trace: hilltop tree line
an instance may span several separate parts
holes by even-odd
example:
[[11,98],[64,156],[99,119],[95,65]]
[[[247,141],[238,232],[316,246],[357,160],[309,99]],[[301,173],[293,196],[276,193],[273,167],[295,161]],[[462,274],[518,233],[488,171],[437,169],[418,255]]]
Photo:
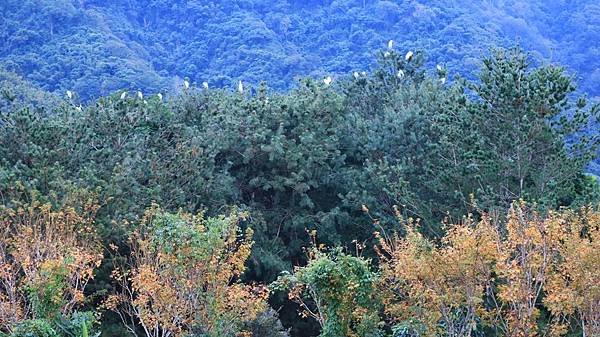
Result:
[[0,125],[0,221],[6,230],[0,238],[0,332],[9,336],[121,336],[131,333],[141,336],[490,336],[595,335],[599,332],[598,249],[599,183],[583,169],[597,155],[599,134],[580,132],[596,121],[600,106],[575,95],[573,80],[560,66],[535,66],[520,49],[497,49],[483,61],[477,80],[446,81],[450,72],[444,65],[429,67],[423,52],[401,53],[392,48],[378,52],[375,70],[326,80],[304,78],[295,89],[285,92],[272,91],[265,85],[243,85],[237,91],[182,85],[173,96],[121,90],[84,105],[76,90],[51,103],[36,91],[14,94],[14,88],[3,88]]

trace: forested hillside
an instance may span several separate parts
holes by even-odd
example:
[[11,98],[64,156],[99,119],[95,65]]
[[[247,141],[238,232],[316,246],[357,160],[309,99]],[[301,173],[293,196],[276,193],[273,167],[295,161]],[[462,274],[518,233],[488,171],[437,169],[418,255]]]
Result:
[[3,0],[0,4],[0,65],[50,91],[74,90],[85,99],[107,94],[120,89],[141,89],[145,92],[171,91],[186,78],[197,83],[208,82],[211,87],[232,87],[239,80],[255,84],[266,80],[272,88],[283,89],[297,85],[295,79],[311,75],[319,77],[325,74],[345,75],[352,71],[367,71],[372,67],[375,53],[393,38],[399,51],[426,49],[431,65],[444,64],[453,78],[458,74],[472,78],[479,67],[478,60],[493,46],[512,46],[518,42],[543,62],[563,64],[576,79],[581,90],[593,96],[600,96],[600,44],[597,39],[600,28],[600,5],[594,0],[562,1],[455,1],[435,0],[413,1],[346,0],[330,1],[263,0],[223,1],[143,0],[113,1],[85,0]]
[[600,337],[600,50],[600,5],[593,1],[525,1],[233,0],[0,0],[0,337]]

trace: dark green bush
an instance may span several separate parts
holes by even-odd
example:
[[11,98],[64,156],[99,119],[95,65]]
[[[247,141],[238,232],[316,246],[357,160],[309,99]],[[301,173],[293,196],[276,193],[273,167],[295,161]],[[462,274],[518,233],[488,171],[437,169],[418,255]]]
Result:
[[45,320],[41,319],[35,319],[33,320],[27,320],[22,322],[17,325],[9,337],[61,337],[52,327],[51,323]]

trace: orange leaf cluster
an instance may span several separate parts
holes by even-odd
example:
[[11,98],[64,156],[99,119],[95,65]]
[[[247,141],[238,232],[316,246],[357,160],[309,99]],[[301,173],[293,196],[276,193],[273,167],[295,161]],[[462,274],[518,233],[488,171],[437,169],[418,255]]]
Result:
[[561,214],[553,214],[551,220],[556,222],[561,231],[559,244],[557,248],[559,257],[551,267],[551,271],[545,286],[546,295],[543,302],[555,315],[573,319],[579,322],[584,337],[593,336],[600,336],[600,213],[588,207],[583,209],[578,213],[568,211]]
[[[560,336],[565,335],[571,323],[578,322],[585,336],[600,336],[600,211],[586,208],[579,211],[550,212],[547,216],[542,216],[522,201],[512,206],[505,221],[495,221],[484,215],[478,223],[468,218],[460,224],[452,225],[439,243],[424,238],[412,223],[408,223],[406,237],[381,238],[378,250],[381,260],[381,288],[385,311],[393,324],[411,322],[413,330],[432,336],[470,336],[478,329],[486,326],[509,337]],[[550,311],[552,318],[549,327],[538,327],[538,319],[544,306]]]
[[135,324],[139,323],[147,336],[182,336],[198,328],[211,336],[234,336],[241,333],[241,324],[252,319],[265,308],[268,291],[263,287],[241,284],[239,278],[245,269],[245,263],[250,254],[252,245],[252,232],[249,228],[243,234],[237,225],[246,215],[233,213],[228,217],[204,218],[202,214],[197,215],[164,213],[155,206],[147,211],[140,227],[130,237],[131,254],[128,267],[114,272],[113,277],[120,285],[122,291],[109,297],[106,303],[107,307],[118,312],[126,323],[133,317],[136,321],[128,324],[133,331]]
[[[388,240],[380,239],[379,253],[382,260],[380,281],[386,314],[395,322],[408,321],[420,322],[419,326],[414,326],[414,330],[423,330],[428,335],[469,336],[484,311],[483,298],[492,277],[492,262],[496,254],[495,231],[485,223],[477,225],[469,218],[464,223],[451,227],[439,246],[423,237],[411,223],[407,228],[407,235],[403,238],[396,236]],[[438,323],[445,322],[443,326]]]
[[98,206],[91,202],[85,203],[79,211],[72,207],[64,207],[56,211],[50,204],[43,204],[35,201],[30,204],[12,209],[4,208],[0,210],[0,227],[4,229],[0,236],[0,330],[9,331],[21,320],[35,318],[52,318],[41,316],[67,315],[85,301],[84,288],[93,277],[94,269],[98,267],[103,258],[101,245],[94,229],[94,217]]

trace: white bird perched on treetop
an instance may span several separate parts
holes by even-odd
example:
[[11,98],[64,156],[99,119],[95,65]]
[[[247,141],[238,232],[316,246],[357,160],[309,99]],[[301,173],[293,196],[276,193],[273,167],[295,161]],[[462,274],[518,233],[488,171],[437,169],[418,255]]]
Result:
[[82,106],[80,105],[76,107],[76,110],[80,112],[82,111]]
[[208,82],[204,81],[206,82],[203,82],[203,86],[205,89],[209,89],[209,85]]
[[161,102],[163,99],[163,97],[161,93],[158,93],[157,96]]
[[408,51],[405,57],[405,58],[406,61],[410,61],[411,60],[413,56],[413,52],[412,51]]
[[244,90],[242,81],[240,80],[239,79],[238,86],[238,91],[241,93],[243,93]]
[[393,49],[394,40],[393,42],[393,40],[389,40],[388,43],[388,49],[391,49],[389,50]]
[[125,99],[127,95],[127,91],[124,91],[120,96],[120,98],[121,100]]
[[183,82],[185,89],[188,89],[189,87],[190,86],[189,81],[185,80]]
[[438,64],[437,67],[436,65],[437,70],[441,72],[443,70],[442,66]]
[[366,71],[362,71],[361,74],[361,75],[366,76],[367,75]]
[[386,51],[384,54],[384,58],[385,56],[386,58],[390,56],[391,54],[390,53]]
[[323,80],[325,84],[326,85],[330,85],[332,82],[332,78],[329,76],[328,76]]
[[399,78],[403,78],[405,75],[405,74],[402,69],[400,69],[397,74],[398,79]]
[[445,84],[446,80],[446,78],[444,77],[440,79],[440,81],[442,85]]
[[354,78],[358,79],[359,77],[359,73],[355,71],[353,74]]
[[72,99],[73,95],[73,93],[69,90],[67,90],[66,93],[69,99]]
[[143,95],[141,91],[139,91],[137,92],[137,96],[139,99],[143,99]]

